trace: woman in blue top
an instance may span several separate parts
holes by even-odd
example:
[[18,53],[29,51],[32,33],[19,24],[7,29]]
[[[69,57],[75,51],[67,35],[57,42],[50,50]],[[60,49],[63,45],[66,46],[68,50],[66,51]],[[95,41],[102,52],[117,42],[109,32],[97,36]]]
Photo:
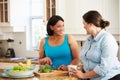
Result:
[[40,45],[39,60],[40,64],[46,64],[46,63],[51,65],[52,64],[56,67],[63,70],[67,70],[67,65],[72,64],[77,64],[79,61],[79,55],[78,46],[76,41],[72,35],[70,35],[64,34],[64,20],[62,19],[63,18],[57,15],[54,16],[52,16],[49,20],[47,24],[47,29],[48,37],[43,38],[40,43]]
[[101,15],[96,11],[88,11],[87,13],[83,15],[83,21],[84,27],[87,33],[88,34],[90,35],[86,41],[82,49],[80,56],[80,58],[83,64],[83,68],[85,72],[83,73],[82,71],[78,70],[72,69],[73,74],[74,72],[73,76],[84,79],[90,78],[88,79],[92,80],[120,80],[120,62],[118,60],[117,56],[118,50],[118,46],[116,42],[116,41],[112,35],[104,30],[105,27],[109,25],[109,22],[103,20]]

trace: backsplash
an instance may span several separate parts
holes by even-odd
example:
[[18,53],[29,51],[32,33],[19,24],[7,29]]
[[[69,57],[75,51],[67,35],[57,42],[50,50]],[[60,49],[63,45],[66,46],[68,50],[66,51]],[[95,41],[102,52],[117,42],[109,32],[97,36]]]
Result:
[[[28,50],[30,51],[26,50],[26,37],[24,32],[22,33],[14,33],[14,41],[12,45],[12,47],[13,47],[15,51],[16,57],[38,57],[39,55],[39,51],[36,51],[32,50],[34,51],[30,50]],[[88,36],[85,34],[70,34],[74,36],[77,41],[77,42],[79,46],[79,52],[80,52],[83,45],[85,41]],[[8,42],[5,40],[0,40],[0,48],[4,49],[3,50],[3,54],[5,54],[8,48]],[[118,43],[119,45],[120,43],[119,38],[118,36],[120,35],[115,34],[114,36],[116,40]],[[119,53],[118,51],[119,54],[118,55],[120,61],[120,45],[119,46]],[[21,41],[21,45],[20,43]]]

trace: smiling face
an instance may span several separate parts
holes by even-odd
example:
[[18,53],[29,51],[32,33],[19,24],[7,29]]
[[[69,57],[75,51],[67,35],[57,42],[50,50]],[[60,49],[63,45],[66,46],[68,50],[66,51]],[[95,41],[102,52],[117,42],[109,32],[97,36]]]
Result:
[[50,26],[51,30],[55,31],[54,32],[54,35],[63,35],[64,33],[64,22],[60,20],[53,26]]
[[85,29],[87,34],[91,34],[92,30],[92,24],[90,23],[88,23],[83,20],[84,29]]

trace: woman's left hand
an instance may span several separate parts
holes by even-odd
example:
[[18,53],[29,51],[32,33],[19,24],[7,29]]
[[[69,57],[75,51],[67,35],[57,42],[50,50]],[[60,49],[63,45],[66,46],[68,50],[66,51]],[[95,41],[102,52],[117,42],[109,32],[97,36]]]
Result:
[[67,66],[63,65],[62,65],[57,69],[61,70],[66,71],[68,70]]

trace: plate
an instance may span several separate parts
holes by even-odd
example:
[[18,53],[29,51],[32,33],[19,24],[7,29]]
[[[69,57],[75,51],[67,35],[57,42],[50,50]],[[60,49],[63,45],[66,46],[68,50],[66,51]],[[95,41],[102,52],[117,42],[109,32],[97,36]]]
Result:
[[1,73],[3,74],[0,74],[1,77],[12,78],[22,78],[33,77],[34,75],[34,74],[22,76],[10,76],[5,73]]

